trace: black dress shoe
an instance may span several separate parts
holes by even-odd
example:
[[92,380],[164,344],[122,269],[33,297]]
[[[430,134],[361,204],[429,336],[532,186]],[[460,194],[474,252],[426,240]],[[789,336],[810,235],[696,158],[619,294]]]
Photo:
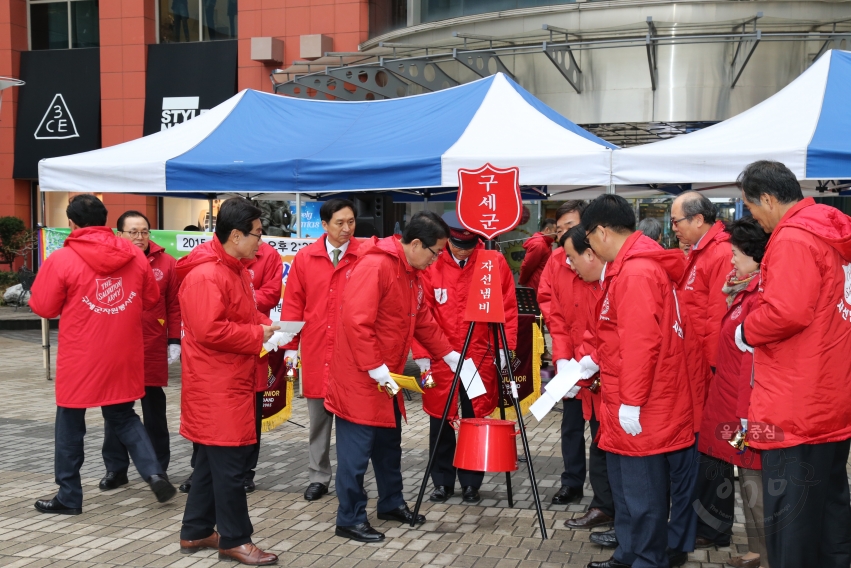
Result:
[[385,535],[372,528],[368,521],[360,524],[352,526],[336,526],[335,533],[338,536],[366,543],[384,541]]
[[614,519],[606,514],[600,508],[590,508],[582,517],[566,520],[564,524],[565,527],[576,530],[579,529],[589,529],[593,527],[612,524]]
[[578,488],[562,486],[558,492],[553,497],[551,501],[552,504],[562,505],[577,502],[585,496],[582,488]]
[[435,488],[431,495],[429,499],[431,502],[442,503],[448,500],[449,498],[454,495],[454,488],[449,486],[435,486]]
[[685,564],[688,560],[688,552],[680,551],[672,549],[668,549],[667,553],[669,560],[669,564],[670,568],[676,568],[681,566]]
[[308,501],[312,501],[317,500],[324,495],[328,493],[328,488],[325,484],[314,482],[315,483],[310,483],[304,493],[304,498]]
[[253,480],[253,479],[244,478],[244,490],[246,493],[250,493],[254,491],[256,488],[256,486]]
[[107,471],[106,475],[102,478],[99,484],[99,489],[102,491],[112,490],[129,483],[126,470],[117,472]]
[[192,482],[192,475],[190,472],[190,474],[187,478],[179,487],[179,491],[182,493],[189,493],[191,488]]
[[75,508],[67,507],[60,502],[55,496],[52,500],[39,500],[35,502],[35,509],[42,513],[53,514],[78,515],[82,514],[82,508]]
[[730,546],[730,542],[722,543],[716,542],[710,539],[705,538],[701,537],[697,537],[695,541],[695,548],[710,548],[714,547],[716,550],[720,547],[725,547]]
[[587,568],[630,568],[631,565],[626,564],[616,561],[613,557],[605,561],[594,562],[590,562],[587,566]]
[[[413,518],[414,514],[405,503],[396,509],[385,512],[379,512],[376,516],[381,520],[389,520],[401,522],[401,523],[410,525]],[[417,515],[416,524],[421,524],[425,523],[426,519],[424,515]]]
[[589,538],[590,542],[606,548],[617,548],[618,542],[614,529],[603,532],[592,532]]
[[173,498],[177,492],[173,485],[163,476],[160,474],[153,474],[148,481],[149,486],[155,495],[158,502],[163,503]]
[[473,504],[480,502],[481,498],[478,489],[471,486],[466,486],[468,487],[463,487],[462,499],[464,503]]

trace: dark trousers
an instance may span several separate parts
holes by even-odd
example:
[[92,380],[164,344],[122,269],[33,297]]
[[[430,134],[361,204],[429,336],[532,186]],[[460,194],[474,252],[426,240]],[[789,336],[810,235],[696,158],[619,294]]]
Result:
[[371,459],[378,489],[378,497],[377,509],[379,513],[391,511],[405,504],[402,493],[403,485],[401,470],[401,415],[395,399],[394,406],[396,421],[396,428],[386,428],[360,425],[336,416],[336,443],[337,459],[336,490],[339,503],[336,524],[340,526],[353,526],[367,521],[366,507],[367,495],[364,489],[364,476]]
[[561,476],[561,485],[568,487],[579,489],[583,488],[586,476],[585,438],[584,436],[585,422],[582,409],[582,401],[573,398],[563,400],[563,408],[561,430],[561,450],[564,463],[564,470]]
[[730,463],[698,452],[698,472],[695,489],[695,498],[693,505],[697,512],[697,521],[696,536],[710,540],[719,546],[728,546],[731,541],[734,518],[734,505],[735,497],[733,467]]
[[618,561],[636,568],[659,568],[668,566],[667,539],[669,470],[666,454],[638,457],[626,456],[610,453],[607,457],[608,471],[615,507],[615,518],[614,523],[618,544],[613,556]]
[[589,471],[590,483],[594,492],[594,496],[588,508],[597,508],[610,517],[614,517],[615,512],[614,507],[614,502],[610,485],[609,480],[607,464],[607,452],[600,449],[594,440],[597,434],[600,425],[593,413],[589,422],[592,441],[589,451]]
[[[83,495],[81,484],[80,469],[84,461],[84,437],[86,432],[85,417],[86,409],[57,407],[55,426],[55,481],[59,487],[57,498],[65,507],[78,508],[82,507]],[[162,473],[153,448],[143,425],[133,408],[134,402],[125,403],[100,407],[105,421],[128,451],[141,477],[146,481],[154,474]]]
[[696,534],[697,513],[694,508],[694,491],[697,475],[698,460],[697,443],[697,435],[693,446],[665,454],[668,467],[670,483],[670,519],[668,525],[668,547],[674,550],[686,552],[693,551]]
[[[160,472],[166,472],[170,461],[170,438],[166,413],[166,396],[162,387],[153,387],[145,386],[145,397],[141,398],[142,417],[144,426],[155,452],[160,468]],[[109,423],[105,423],[102,451],[103,460],[107,471],[119,472],[126,471],[129,467],[130,462],[127,449],[121,442]]]
[[770,568],[848,568],[851,563],[851,506],[849,502],[849,488],[846,468],[851,440],[839,442],[801,445],[762,452],[762,466],[766,544]]
[[[440,418],[430,417],[429,453],[433,451],[436,445],[437,450],[431,472],[431,477],[435,486],[446,486],[454,489],[456,473],[462,487],[472,486],[478,490],[481,486],[484,476],[484,472],[480,472],[461,469],[457,469],[453,466],[453,462],[456,449],[456,441],[455,432],[448,422],[443,425],[443,429],[438,440],[437,436],[441,421]],[[474,418],[475,414],[471,403],[462,384],[459,383],[459,398],[462,418]]]
[[253,528],[249,517],[247,499],[243,486],[245,474],[252,446],[241,446],[227,447],[198,444],[198,449],[192,483],[186,504],[180,538],[186,540],[198,540],[210,536],[217,525],[220,537],[219,548],[226,549],[237,547],[250,542]]
[[255,470],[258,464],[262,423],[263,399],[264,391],[256,392],[255,422],[257,443],[251,446],[252,450],[248,462],[248,470],[245,476],[245,480],[253,480],[255,475]]

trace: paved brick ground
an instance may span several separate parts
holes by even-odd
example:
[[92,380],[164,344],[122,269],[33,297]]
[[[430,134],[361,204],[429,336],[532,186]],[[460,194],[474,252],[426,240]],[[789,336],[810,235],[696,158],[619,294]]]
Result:
[[[561,466],[559,439],[560,414],[553,412],[540,424],[530,417],[528,429],[550,539],[541,541],[526,473],[521,471],[512,475],[516,507],[508,509],[504,475],[487,475],[482,489],[483,501],[477,506],[463,506],[457,496],[444,505],[423,504],[428,523],[413,530],[377,520],[374,514],[376,487],[370,470],[366,483],[371,499],[368,510],[373,524],[389,537],[380,545],[364,545],[333,536],[337,501],[333,493],[318,502],[307,503],[301,495],[307,483],[307,416],[304,399],[295,399],[292,421],[264,436],[257,476],[258,490],[248,497],[257,545],[279,554],[281,566],[408,567],[441,566],[488,568],[576,567],[610,557],[610,552],[588,542],[588,531],[571,531],[562,526],[565,519],[581,515],[591,498],[590,484],[581,504],[566,507],[547,504],[559,485]],[[84,515],[73,517],[43,515],[32,509],[35,499],[52,497],[56,490],[53,480],[53,419],[55,411],[52,384],[44,379],[39,331],[1,331],[0,340],[0,566],[98,566],[207,567],[218,563],[215,551],[184,556],[178,552],[178,535],[185,499],[184,494],[161,506],[134,471],[129,485],[113,492],[98,492],[97,484],[104,471],[100,454],[103,422],[97,408],[87,414],[86,460],[82,470],[84,493]],[[408,424],[403,427],[403,470],[407,503],[414,503],[427,459],[427,420],[417,399],[408,404]],[[178,435],[180,390],[179,365],[173,365],[167,394],[172,435],[172,463],[168,474],[177,483],[188,474],[191,445]],[[734,549],[693,552],[687,567],[720,568]],[[734,547],[745,552],[743,526],[735,525]]]

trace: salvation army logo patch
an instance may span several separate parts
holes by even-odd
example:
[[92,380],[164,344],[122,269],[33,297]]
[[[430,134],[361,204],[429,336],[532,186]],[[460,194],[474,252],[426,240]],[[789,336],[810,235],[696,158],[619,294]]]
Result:
[[608,296],[606,296],[602,305],[601,314],[600,313],[601,316],[606,315],[609,311],[609,303]]
[[164,276],[163,271],[157,268],[154,268],[153,271],[156,281],[161,281]]
[[96,296],[97,301],[106,306],[111,307],[121,302],[124,298],[124,292],[122,278],[108,278],[104,279],[96,279]]
[[740,317],[742,310],[742,306],[738,305],[733,311],[730,316],[732,320],[736,320]]
[[696,264],[692,269],[692,270],[687,281],[686,288],[687,289],[693,289],[692,286],[694,284],[696,277]]
[[844,293],[846,303],[851,303],[851,263],[847,264],[849,265],[844,265],[843,268],[845,276],[845,280]]
[[440,304],[445,304],[447,300],[447,289],[435,288],[434,291],[436,301]]

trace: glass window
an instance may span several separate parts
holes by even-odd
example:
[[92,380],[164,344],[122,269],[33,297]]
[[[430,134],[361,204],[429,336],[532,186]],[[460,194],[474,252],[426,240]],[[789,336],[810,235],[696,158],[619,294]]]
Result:
[[30,38],[32,50],[77,48],[82,47],[99,47],[99,39],[98,0],[68,0],[58,1],[30,0],[29,4],[30,14]]
[[159,4],[159,17],[160,21],[159,32],[160,43],[207,41],[212,40],[233,39],[237,37],[237,0],[157,0]]

